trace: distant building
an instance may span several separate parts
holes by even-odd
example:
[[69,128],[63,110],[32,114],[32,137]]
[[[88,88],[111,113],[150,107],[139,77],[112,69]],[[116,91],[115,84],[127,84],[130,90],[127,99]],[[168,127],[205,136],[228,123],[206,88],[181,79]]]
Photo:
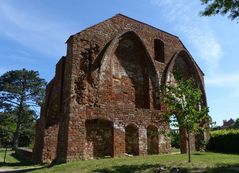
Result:
[[223,120],[223,125],[221,127],[222,129],[226,129],[232,127],[235,123],[235,122],[231,117],[231,119],[227,121],[228,120]]

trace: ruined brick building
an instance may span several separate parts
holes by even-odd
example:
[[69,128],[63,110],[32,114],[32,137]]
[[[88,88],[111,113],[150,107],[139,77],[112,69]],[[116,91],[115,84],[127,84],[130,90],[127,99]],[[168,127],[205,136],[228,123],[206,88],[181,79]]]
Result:
[[[173,69],[177,69],[184,75],[194,77],[203,92],[204,104],[206,104],[206,100],[203,75],[204,75],[178,37],[146,24],[123,15],[117,14],[111,18],[71,36],[67,41],[67,53],[59,61],[56,66],[55,76],[48,85],[46,91],[45,102],[41,110],[41,115],[36,127],[36,140],[34,150],[34,160],[39,161],[53,160],[64,161],[79,159],[85,159],[108,156],[115,157],[127,154],[138,155],[166,153],[170,152],[171,147],[169,138],[158,131],[169,130],[169,126],[159,118],[163,110],[160,101],[160,96],[159,87],[167,82],[170,82]],[[186,145],[185,138],[181,134],[181,146],[185,152]],[[192,148],[196,141],[192,140]]]

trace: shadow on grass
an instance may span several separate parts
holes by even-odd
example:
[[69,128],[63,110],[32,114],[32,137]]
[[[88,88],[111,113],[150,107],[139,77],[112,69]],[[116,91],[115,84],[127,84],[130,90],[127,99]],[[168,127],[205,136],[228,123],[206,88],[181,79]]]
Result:
[[[149,173],[170,173],[174,168],[174,172],[176,168],[166,167],[164,165],[154,164],[156,165],[148,164],[144,164],[142,165],[128,165],[114,166],[110,169],[104,168],[106,169],[97,169],[92,172],[97,173],[134,173],[136,172],[141,173],[139,172],[147,171]],[[188,169],[184,168],[179,168],[179,172],[176,173],[189,173],[190,171]],[[160,170],[160,168],[166,168],[166,170]]]
[[205,153],[199,152],[194,152],[196,153],[192,153],[192,155],[205,155]]
[[[0,167],[2,166],[6,167],[4,171],[4,173],[22,173],[29,172],[47,167],[47,165],[43,165],[39,167],[36,167],[28,168],[25,166],[36,166],[31,160],[21,157],[20,157],[14,153],[12,153],[11,156],[15,158],[18,161],[16,162],[12,162],[0,163]],[[1,169],[0,172],[2,172]]]
[[11,167],[20,166],[33,166],[34,164],[32,161],[18,156],[14,153],[12,153],[11,156],[13,157],[18,161],[16,162],[8,162],[4,163],[2,162],[1,161],[0,166],[7,166]]
[[[127,165],[113,166],[111,169],[107,168],[93,170],[94,173],[133,173],[138,172],[138,173],[142,172],[153,173],[172,173],[170,172],[177,173],[239,173],[239,164],[229,165],[219,166],[215,168],[194,168],[186,168],[182,166],[183,167],[178,167],[178,171],[175,171],[175,168],[171,167],[166,167],[166,170],[164,171],[159,171],[159,168],[164,166],[157,164],[154,165],[150,164],[145,164],[141,165]],[[174,168],[174,172],[173,170]]]
[[220,165],[214,168],[210,168],[206,169],[203,173],[239,173],[239,163],[237,164],[233,164],[229,165],[225,164],[226,165]]

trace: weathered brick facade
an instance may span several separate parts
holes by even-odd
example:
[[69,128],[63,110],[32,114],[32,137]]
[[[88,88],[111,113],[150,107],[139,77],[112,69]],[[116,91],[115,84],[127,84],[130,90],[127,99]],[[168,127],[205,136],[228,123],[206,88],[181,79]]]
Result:
[[[159,87],[170,80],[172,75],[171,71],[175,68],[179,69],[183,75],[189,75],[194,77],[204,93],[204,104],[206,104],[206,98],[204,90],[204,83],[203,74],[186,49],[178,37],[120,14],[111,18],[71,36],[67,42],[67,54],[57,63],[55,76],[48,85],[46,92],[45,103],[41,110],[41,115],[36,127],[36,140],[34,150],[34,159],[39,162],[49,160],[65,161],[77,159],[85,159],[108,156],[114,157],[123,156],[126,154],[138,155],[167,153],[171,151],[170,139],[159,131],[169,130],[168,124],[159,119],[164,107],[160,103],[160,98]],[[182,136],[182,144],[185,152],[186,144],[185,139]],[[192,147],[194,147],[194,141],[192,141]]]

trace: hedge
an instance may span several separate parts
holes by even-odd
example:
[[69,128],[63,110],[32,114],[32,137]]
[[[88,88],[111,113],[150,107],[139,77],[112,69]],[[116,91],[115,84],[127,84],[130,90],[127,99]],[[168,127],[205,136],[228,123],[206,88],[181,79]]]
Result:
[[235,153],[239,154],[239,130],[237,129],[235,130],[232,129],[228,130],[219,130],[210,132],[211,136],[211,137],[207,145],[207,150],[209,151],[227,153]]

